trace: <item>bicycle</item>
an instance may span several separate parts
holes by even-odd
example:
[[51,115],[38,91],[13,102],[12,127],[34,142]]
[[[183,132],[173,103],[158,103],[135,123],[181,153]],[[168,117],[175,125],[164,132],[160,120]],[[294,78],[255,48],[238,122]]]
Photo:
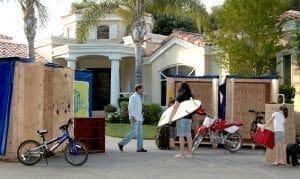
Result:
[[70,164],[74,166],[80,166],[87,162],[88,156],[88,151],[84,143],[77,141],[73,140],[70,136],[68,129],[69,129],[69,125],[73,123],[71,119],[69,119],[67,124],[60,126],[59,129],[62,130],[63,134],[46,142],[44,135],[49,132],[45,129],[36,131],[42,139],[43,143],[41,144],[34,140],[27,140],[21,143],[18,148],[17,153],[18,160],[22,163],[26,165],[33,165],[39,162],[42,157],[44,157],[48,166],[48,158],[54,155],[53,151],[66,141],[68,142],[64,150],[64,157],[66,161]]
[[250,128],[250,136],[252,140],[253,140],[257,127],[258,124],[263,124],[265,122],[264,119],[263,115],[266,113],[263,111],[247,110],[251,113],[255,113],[255,115],[256,115],[254,120],[252,122]]

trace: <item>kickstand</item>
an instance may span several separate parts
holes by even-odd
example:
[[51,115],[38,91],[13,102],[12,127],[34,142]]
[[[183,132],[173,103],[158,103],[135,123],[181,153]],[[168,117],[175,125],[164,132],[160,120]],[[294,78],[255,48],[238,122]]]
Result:
[[264,148],[263,156],[264,154],[265,156],[265,154],[267,150],[267,148]]
[[46,163],[48,166],[48,161],[46,157],[45,158]]

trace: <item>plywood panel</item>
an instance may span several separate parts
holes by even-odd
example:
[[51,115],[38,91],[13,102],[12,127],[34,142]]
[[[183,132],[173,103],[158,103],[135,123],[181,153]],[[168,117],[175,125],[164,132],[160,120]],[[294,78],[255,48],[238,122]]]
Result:
[[[255,114],[247,112],[251,109],[257,111],[264,111],[266,102],[268,103],[275,98],[271,95],[278,95],[270,92],[276,87],[272,84],[272,79],[227,79],[226,84],[226,120],[231,122],[234,121],[241,121],[245,124],[240,128],[240,132],[245,140],[251,139],[250,134],[250,127],[252,122],[255,118]],[[273,81],[273,83],[277,81]]]
[[[57,137],[61,133],[58,128],[61,125],[66,123],[69,118],[73,118],[73,70],[65,68],[53,68],[45,67],[44,64],[34,63],[26,63],[16,62],[11,111],[6,153],[4,159],[16,158],[17,149],[20,143],[25,140],[32,139],[41,142],[41,139],[36,131],[39,129],[47,129],[49,132],[47,138]],[[71,128],[70,133],[73,134],[73,129]]]
[[[69,118],[73,118],[73,80],[74,76],[72,70],[67,68],[55,68],[54,71],[54,75],[53,73],[54,78],[53,85],[54,83],[53,94],[53,135],[56,136],[61,135],[61,131],[59,131],[59,127],[67,122]],[[70,131],[72,135],[73,133],[73,129]],[[59,149],[63,150],[63,146]]]
[[29,64],[24,64],[25,69],[24,70],[24,111],[23,116],[24,114],[24,119],[20,121],[20,140],[23,141],[28,139],[41,140],[36,131],[39,129],[43,129],[44,127],[43,117],[44,97],[44,65],[37,63],[33,64]]
[[[209,78],[167,78],[167,103],[170,98],[173,99],[175,98],[177,91],[178,88],[181,82],[185,81],[190,87],[195,99],[199,99],[202,102],[201,105],[207,112],[209,114],[214,115],[212,116],[217,116],[218,108],[218,106],[214,100],[218,98],[218,94],[214,91],[213,86],[213,79]],[[194,115],[193,120],[193,129],[195,129],[202,123],[204,116],[202,116]]]
[[52,138],[54,137],[53,132],[53,123],[54,107],[53,102],[54,104],[54,98],[53,100],[54,94],[54,90],[53,92],[54,86],[54,68],[49,67],[45,67],[44,82],[44,111],[43,115],[44,121],[44,128],[48,130],[48,133],[46,137],[47,139]]

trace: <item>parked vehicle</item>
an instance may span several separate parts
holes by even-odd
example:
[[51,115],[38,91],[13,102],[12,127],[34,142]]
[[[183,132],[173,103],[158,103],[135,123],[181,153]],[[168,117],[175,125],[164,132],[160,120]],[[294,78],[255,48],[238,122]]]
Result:
[[68,130],[71,123],[72,125],[72,121],[73,120],[69,119],[68,123],[63,125],[58,128],[62,130],[63,134],[59,136],[48,141],[46,141],[44,135],[49,132],[46,130],[38,130],[37,132],[42,139],[43,143],[41,144],[34,140],[27,140],[21,143],[18,148],[17,155],[20,162],[26,165],[33,165],[37,163],[43,156],[48,164],[47,159],[48,158],[54,155],[53,151],[59,146],[66,141],[68,142],[64,150],[64,156],[67,162],[74,166],[78,166],[82,165],[87,161],[88,157],[88,150],[83,142],[73,140],[70,136]]
[[193,140],[193,144],[192,151],[196,149],[206,136],[207,136],[212,144],[224,144],[225,149],[231,152],[235,152],[241,148],[242,144],[242,137],[240,133],[239,132],[239,128],[244,124],[241,122],[234,122],[230,123],[222,119],[215,119],[206,113],[204,109],[200,109],[195,112],[201,115],[205,115],[205,118],[202,125],[197,129],[195,136]]

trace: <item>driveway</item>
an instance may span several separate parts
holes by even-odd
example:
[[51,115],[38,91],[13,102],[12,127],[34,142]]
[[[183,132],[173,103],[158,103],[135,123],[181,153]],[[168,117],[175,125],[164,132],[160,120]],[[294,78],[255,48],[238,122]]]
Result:
[[124,152],[120,152],[117,146],[117,142],[121,139],[106,137],[106,153],[102,154],[90,154],[87,163],[80,167],[75,167],[71,166],[64,160],[63,156],[57,156],[49,159],[49,166],[42,160],[37,164],[33,166],[25,166],[17,162],[0,162],[0,178],[6,179],[25,178],[31,179],[50,178],[80,178],[87,179],[91,178],[112,179],[155,179],[166,178],[170,179],[197,178],[226,178],[230,179],[235,178],[288,178],[294,179],[300,177],[300,167],[282,166],[272,166],[264,161],[263,150],[259,149],[242,149],[238,152],[233,154],[229,153],[225,153],[224,149],[220,148],[216,149],[206,146],[201,146],[195,153],[192,159],[177,159],[173,157],[177,151],[173,150],[158,150],[155,145],[153,140],[144,140],[144,147],[149,151],[146,153],[139,153],[135,152],[136,141],[134,140],[124,147]]

